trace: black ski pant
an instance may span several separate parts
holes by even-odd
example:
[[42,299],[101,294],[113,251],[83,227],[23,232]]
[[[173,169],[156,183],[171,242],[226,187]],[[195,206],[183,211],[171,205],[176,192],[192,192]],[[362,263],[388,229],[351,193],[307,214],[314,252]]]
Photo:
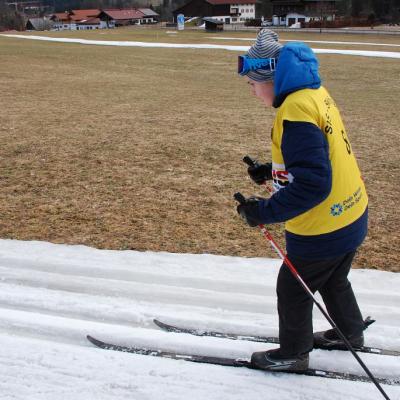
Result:
[[[288,256],[302,278],[314,294],[317,290],[321,295],[330,316],[346,336],[361,334],[364,329],[364,322],[350,283],[347,277],[356,251],[335,258],[315,261],[306,259]],[[313,333],[312,316],[313,302],[285,264],[282,264],[278,277],[277,284],[280,347],[282,355],[290,356],[310,352],[313,347]]]

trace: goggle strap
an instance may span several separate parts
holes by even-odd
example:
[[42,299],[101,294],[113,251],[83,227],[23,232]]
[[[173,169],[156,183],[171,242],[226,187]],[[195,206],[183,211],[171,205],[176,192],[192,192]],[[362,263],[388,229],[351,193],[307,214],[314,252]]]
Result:
[[262,59],[256,59],[248,58],[245,56],[239,56],[240,64],[239,70],[240,69],[239,73],[243,75],[249,71],[251,71],[259,69],[265,69],[269,70],[272,72],[276,71],[277,60],[276,58]]

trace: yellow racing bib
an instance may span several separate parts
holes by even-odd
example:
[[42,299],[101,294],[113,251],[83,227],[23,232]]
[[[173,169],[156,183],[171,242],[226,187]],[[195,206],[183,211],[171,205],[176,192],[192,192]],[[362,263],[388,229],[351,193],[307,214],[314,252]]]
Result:
[[286,222],[285,228],[289,232],[300,235],[318,235],[332,232],[351,224],[363,215],[368,204],[368,199],[364,183],[348,137],[338,109],[334,101],[323,86],[318,89],[304,89],[293,93],[288,96],[278,110],[272,131],[272,146],[273,180],[274,190],[278,191],[297,178],[286,170],[281,148],[284,121],[309,122],[319,127],[328,142],[329,150],[329,157],[332,169],[332,186],[331,191],[327,198],[312,209]]

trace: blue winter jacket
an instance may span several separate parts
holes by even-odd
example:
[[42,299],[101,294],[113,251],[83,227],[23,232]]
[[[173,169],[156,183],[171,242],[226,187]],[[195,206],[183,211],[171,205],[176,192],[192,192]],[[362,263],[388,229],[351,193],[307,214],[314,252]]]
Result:
[[[281,149],[288,176],[284,187],[267,200],[261,202],[255,216],[260,221],[264,223],[271,223],[288,221],[306,212],[324,201],[329,195],[332,189],[332,167],[329,152],[329,145],[321,126],[301,120],[284,122]],[[286,244],[288,255],[311,259],[323,259],[335,257],[355,250],[363,241],[367,232],[368,211],[367,208],[361,217],[347,225],[332,232],[315,235],[308,235],[296,234],[286,231]],[[282,49],[278,60],[278,64],[274,79],[275,98],[274,107],[279,108],[292,93],[305,89],[311,89],[318,90],[321,86],[321,80],[318,71],[318,61],[311,49],[303,43],[296,42],[285,45]],[[294,107],[304,107],[304,104],[295,104]],[[299,179],[290,180],[291,174]]]

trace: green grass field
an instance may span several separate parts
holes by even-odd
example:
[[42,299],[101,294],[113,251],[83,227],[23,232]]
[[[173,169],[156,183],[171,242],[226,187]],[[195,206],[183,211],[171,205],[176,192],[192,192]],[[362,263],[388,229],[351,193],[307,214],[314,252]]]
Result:
[[[232,195],[237,189],[248,195],[261,192],[250,183],[241,160],[245,153],[266,161],[270,158],[270,131],[275,110],[266,110],[250,93],[245,81],[236,75],[237,53],[222,50],[153,49],[92,46],[20,40],[0,36],[0,83],[3,91],[0,100],[1,134],[0,167],[0,237],[27,240],[45,240],[58,243],[84,244],[100,248],[149,250],[251,256],[275,256],[258,231],[246,227],[237,216]],[[400,217],[396,207],[400,193],[399,88],[400,60],[347,56],[319,55],[324,84],[338,103],[367,185],[370,199],[370,226],[369,235],[356,260],[356,266],[400,271]],[[247,45],[251,42],[236,41],[228,42],[208,39],[212,34],[199,31],[185,31],[174,35],[160,29],[123,29],[108,31],[74,32],[51,32],[46,35],[104,40],[126,40]],[[285,39],[362,41],[400,44],[399,39],[392,37],[323,35],[288,33],[280,36]],[[331,46],[329,47],[391,51],[399,51],[397,47]],[[283,244],[283,226],[272,226],[273,233]],[[222,36],[252,37],[254,33],[224,32]],[[317,48],[330,48],[318,43]]]

